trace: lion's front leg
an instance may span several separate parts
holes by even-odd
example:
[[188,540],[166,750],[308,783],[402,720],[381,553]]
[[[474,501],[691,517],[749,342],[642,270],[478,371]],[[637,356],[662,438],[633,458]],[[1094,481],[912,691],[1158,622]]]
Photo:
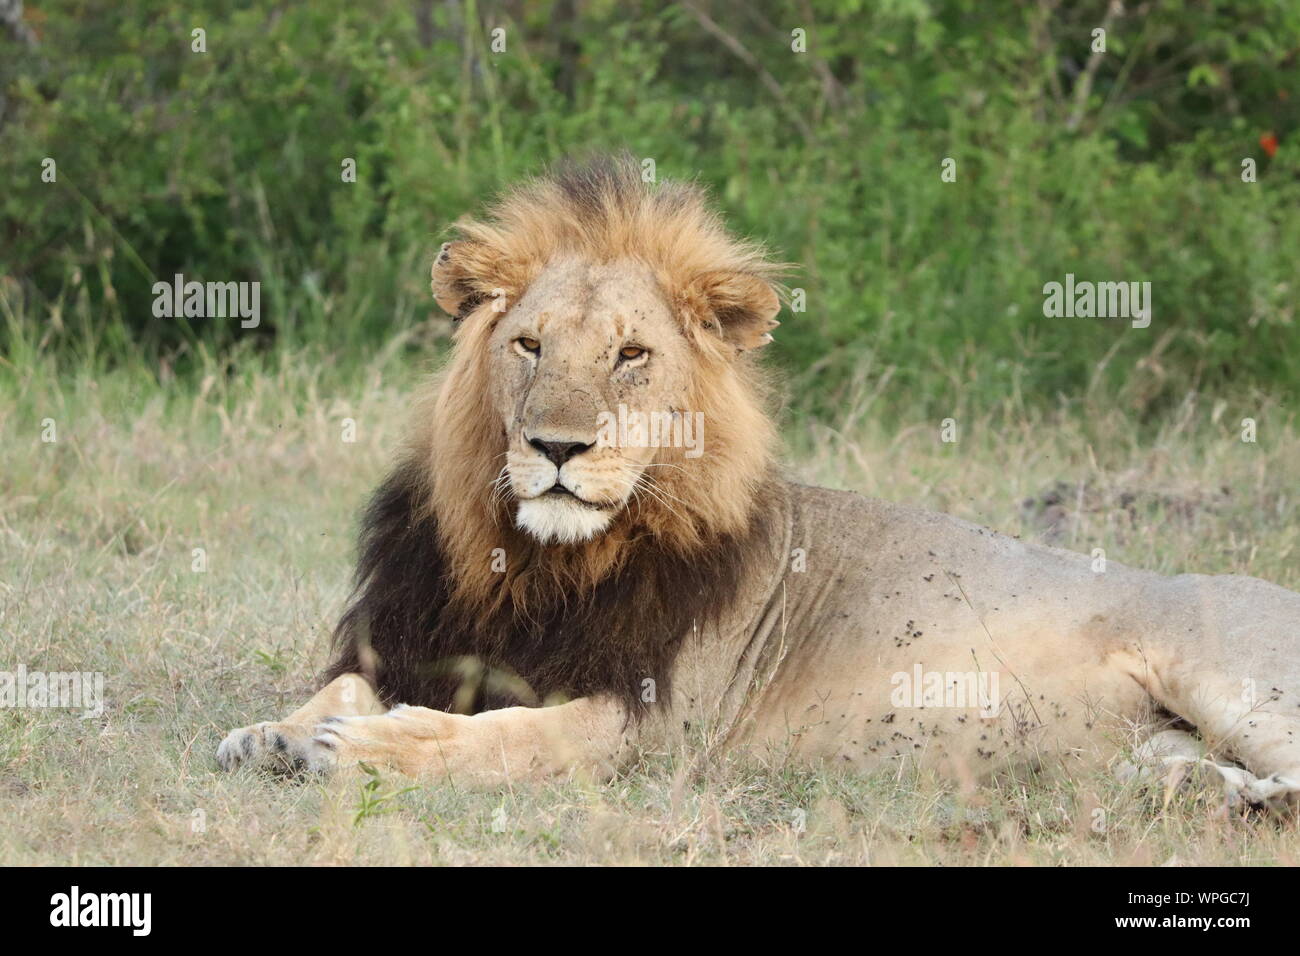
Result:
[[337,678],[322,689],[303,706],[282,721],[266,721],[231,731],[218,746],[217,759],[223,769],[232,770],[242,765],[259,765],[286,771],[306,769],[321,771],[332,765],[333,755],[314,741],[317,726],[325,717],[336,716],[381,714],[385,709],[368,681],[359,674],[346,674]]
[[504,782],[545,779],[574,772],[600,775],[615,769],[627,744],[623,706],[610,699],[583,698],[563,705],[540,708],[513,707],[470,716],[445,713],[424,708],[400,706],[380,716],[329,717],[318,725],[314,745],[329,755],[326,760],[339,767],[364,763],[388,767],[411,776],[437,776],[472,785],[493,786]]

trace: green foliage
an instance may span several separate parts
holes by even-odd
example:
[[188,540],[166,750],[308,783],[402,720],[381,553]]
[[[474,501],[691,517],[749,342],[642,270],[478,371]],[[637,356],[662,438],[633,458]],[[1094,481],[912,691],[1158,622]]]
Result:
[[[58,0],[27,9],[37,45],[0,35],[0,295],[7,303],[0,344],[15,365],[41,350],[118,364],[130,353],[178,370],[207,368],[214,350],[314,345],[345,364],[398,342],[422,350],[448,331],[427,291],[427,267],[447,225],[505,184],[571,151],[623,147],[655,160],[659,177],[698,177],[713,186],[730,222],[799,267],[788,283],[806,292],[807,312],[784,315],[777,354],[793,374],[798,400],[816,409],[840,406],[866,385],[946,415],[1005,403],[1051,405],[1100,389],[1148,414],[1197,389],[1288,395],[1296,385],[1295,250],[1300,249],[1299,192],[1300,6],[1283,0],[1148,3],[1108,18],[1107,3],[1001,4],[961,0],[700,2],[505,2],[212,0],[197,9],[173,4],[93,5]],[[1044,318],[1042,286],[1071,272],[1080,279],[1151,281],[1155,301],[1151,328],[1136,331],[1120,320]],[[177,273],[202,281],[260,281],[263,325],[244,331],[235,320],[155,318],[152,285]],[[1092,30],[1106,23],[1106,53],[1094,56]],[[1242,159],[1258,162],[1258,183],[1241,182]],[[40,181],[43,158],[57,161],[57,183]],[[956,182],[940,181],[943,158],[956,160]],[[191,51],[193,29],[205,29],[207,53]],[[806,30],[807,53],[792,52],[794,29]],[[342,181],[343,159],[356,160],[356,183]],[[506,51],[490,50],[495,27],[505,28]],[[1282,143],[1271,158],[1259,143],[1267,132]]]
[[390,813],[397,809],[397,805],[392,805],[391,801],[405,794],[419,791],[417,786],[409,786],[398,789],[385,789],[385,783],[380,771],[367,763],[360,763],[359,767],[365,778],[360,784],[358,801],[353,816],[353,825],[358,826],[365,820],[370,819]]

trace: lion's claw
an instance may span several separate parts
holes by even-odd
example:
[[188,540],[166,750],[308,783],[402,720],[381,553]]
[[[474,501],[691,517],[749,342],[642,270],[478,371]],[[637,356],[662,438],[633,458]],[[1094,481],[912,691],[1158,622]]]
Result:
[[283,772],[296,772],[300,771],[323,772],[334,764],[326,751],[304,728],[273,722],[263,722],[231,731],[218,746],[216,757],[218,764],[223,770],[232,771],[242,766],[256,766]]

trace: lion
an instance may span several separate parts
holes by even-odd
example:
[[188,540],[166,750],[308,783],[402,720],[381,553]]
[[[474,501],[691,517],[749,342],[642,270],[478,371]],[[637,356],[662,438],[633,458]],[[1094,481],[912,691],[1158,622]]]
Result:
[[[409,441],[363,515],[355,590],[335,632],[335,655],[318,694],[286,718],[233,730],[218,746],[218,763],[325,771],[364,763],[419,777],[488,785],[577,774],[613,774],[642,752],[669,750],[702,725],[722,752],[759,753],[868,771],[905,764],[964,781],[1016,767],[1114,766],[1132,776],[1200,763],[1216,772],[1234,799],[1283,804],[1300,790],[1300,595],[1251,577],[1155,574],[1110,563],[1098,574],[1086,556],[1009,537],[959,519],[786,480],[778,463],[771,380],[759,358],[778,323],[783,269],[757,244],[731,237],[700,186],[682,182],[644,183],[634,160],[616,157],[566,165],[508,191],[481,219],[462,219],[432,265],[432,295],[456,321],[452,354],[444,370],[416,400]],[[1134,728],[1151,736],[1130,749]]]

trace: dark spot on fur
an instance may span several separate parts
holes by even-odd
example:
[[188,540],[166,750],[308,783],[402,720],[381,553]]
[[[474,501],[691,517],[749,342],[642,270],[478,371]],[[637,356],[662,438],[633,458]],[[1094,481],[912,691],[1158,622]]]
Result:
[[453,321],[458,322],[470,315],[487,297],[484,293],[473,291],[466,282],[462,280],[456,284],[457,290],[463,292],[463,296],[460,301],[457,312]]

